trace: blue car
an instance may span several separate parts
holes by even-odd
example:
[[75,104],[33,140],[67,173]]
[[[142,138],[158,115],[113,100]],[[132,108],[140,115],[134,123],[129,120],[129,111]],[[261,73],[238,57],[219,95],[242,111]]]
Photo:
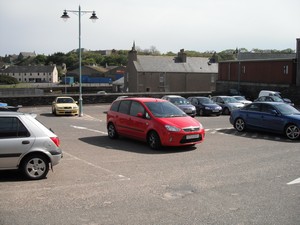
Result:
[[249,128],[249,129],[266,131],[274,133],[278,133],[286,135],[288,139],[294,140],[299,139],[300,135],[300,112],[295,108],[285,103],[275,102],[254,102],[242,108],[231,111],[230,122],[234,127],[237,131],[241,132]]
[[196,114],[200,116],[209,115],[213,115],[220,116],[222,113],[222,107],[212,101],[210,98],[206,97],[198,96],[194,96],[196,97],[190,97],[187,99],[190,103],[196,107]]

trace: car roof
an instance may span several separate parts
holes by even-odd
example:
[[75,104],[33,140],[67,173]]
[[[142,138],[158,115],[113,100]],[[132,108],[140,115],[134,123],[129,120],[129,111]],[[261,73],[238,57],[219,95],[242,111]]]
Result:
[[68,96],[59,96],[56,98],[71,98],[74,99],[72,97]]
[[284,102],[272,102],[265,101],[261,102],[254,102],[250,104],[262,104],[277,105],[288,105]]
[[26,113],[11,111],[0,111],[0,115],[2,116],[13,115],[23,115]]
[[26,116],[31,116],[35,118],[37,117],[37,114],[33,113],[15,112],[17,111],[0,111],[0,116],[21,116],[19,115]]
[[159,98],[145,97],[127,97],[129,98],[118,99],[115,101],[122,101],[129,100],[133,100],[141,102],[163,102],[167,101]]
[[171,97],[169,98],[176,97],[183,97],[179,95],[166,95],[162,97]]
[[220,95],[218,96],[214,96],[211,98],[215,97],[226,98],[231,97],[229,98],[234,98],[231,96],[224,95]]
[[188,98],[208,98],[209,100],[209,97],[203,96],[192,96]]

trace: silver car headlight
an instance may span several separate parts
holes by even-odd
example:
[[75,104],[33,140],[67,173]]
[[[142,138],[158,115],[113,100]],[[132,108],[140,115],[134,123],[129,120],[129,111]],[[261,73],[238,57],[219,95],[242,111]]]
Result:
[[169,131],[174,132],[179,132],[181,129],[174,126],[166,125],[165,124],[165,128]]

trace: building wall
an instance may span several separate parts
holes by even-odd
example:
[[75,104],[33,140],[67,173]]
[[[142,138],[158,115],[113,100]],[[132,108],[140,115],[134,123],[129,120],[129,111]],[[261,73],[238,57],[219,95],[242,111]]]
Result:
[[249,82],[262,83],[285,84],[296,84],[296,64],[291,60],[278,60],[274,61],[251,61],[231,62],[233,61],[227,62],[219,62],[219,75],[218,80],[223,81],[232,81]]
[[31,72],[9,73],[5,73],[3,74],[8,75],[15,78],[20,82],[25,83],[31,83],[29,82],[36,83],[40,83],[44,82],[51,83],[57,83],[58,81],[58,72],[56,67],[55,66],[52,72]]
[[[215,91],[216,87],[216,80],[217,74],[211,74],[179,73],[173,72],[175,73],[155,72],[139,72],[137,76],[136,82],[131,82],[131,86],[138,85],[137,92],[175,92],[198,91]],[[136,92],[129,88],[130,92]],[[132,73],[129,75],[131,76],[134,74]]]

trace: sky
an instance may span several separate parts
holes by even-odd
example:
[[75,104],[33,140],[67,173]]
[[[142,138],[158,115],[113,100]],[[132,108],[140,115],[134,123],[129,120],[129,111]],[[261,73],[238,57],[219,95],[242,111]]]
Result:
[[210,51],[220,52],[227,49],[244,48],[250,51],[255,48],[284,50],[289,48],[296,50],[296,39],[300,37],[300,0],[294,0],[164,0],[87,0],[83,1],[73,0],[0,0],[0,57],[9,54],[18,54],[22,52],[35,52],[41,54],[49,55],[59,52],[66,53],[79,47],[79,15],[69,11],[70,18],[65,22],[60,18],[64,10],[71,10],[78,11],[80,6],[82,11],[95,11],[98,19],[94,24],[90,19],[91,13],[81,13],[81,47],[90,50],[131,50],[134,41],[136,46],[144,50],[154,47],[162,53],[172,52],[177,53],[182,49],[201,52]]

